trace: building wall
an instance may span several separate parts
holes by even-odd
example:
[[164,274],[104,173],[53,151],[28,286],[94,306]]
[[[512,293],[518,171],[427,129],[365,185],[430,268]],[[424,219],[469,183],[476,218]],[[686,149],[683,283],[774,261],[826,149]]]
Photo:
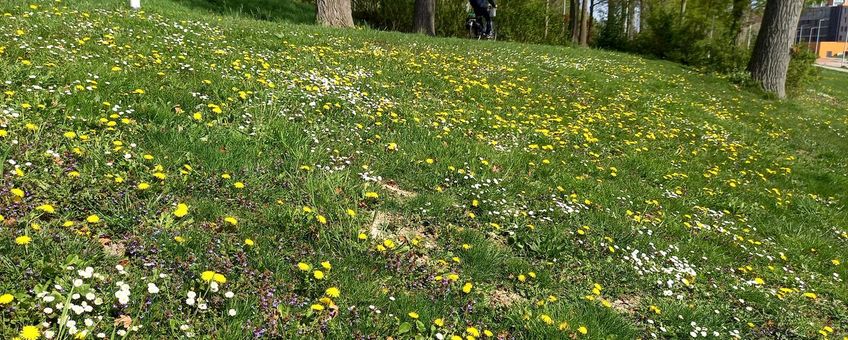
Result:
[[844,41],[848,33],[848,3],[844,3],[836,6],[811,7],[803,9],[798,25],[796,33],[796,42],[835,41]]
[[[848,43],[843,41],[841,42],[823,42],[819,43],[818,50],[818,58],[833,58],[842,57],[842,54],[848,52]],[[816,51],[816,43],[814,42],[807,45],[811,51]]]

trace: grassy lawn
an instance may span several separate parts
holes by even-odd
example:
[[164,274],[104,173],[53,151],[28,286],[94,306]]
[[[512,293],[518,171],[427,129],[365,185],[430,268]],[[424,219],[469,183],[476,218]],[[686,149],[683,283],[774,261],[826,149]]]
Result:
[[848,73],[824,72],[821,81],[800,98],[779,102],[675,64],[596,50],[434,38],[366,30],[333,30],[211,14],[184,1],[144,0],[144,11],[128,11],[124,1],[6,1],[0,2],[0,312],[0,337],[177,339],[312,338],[686,338],[842,338],[848,335],[848,211],[848,103],[844,99]]

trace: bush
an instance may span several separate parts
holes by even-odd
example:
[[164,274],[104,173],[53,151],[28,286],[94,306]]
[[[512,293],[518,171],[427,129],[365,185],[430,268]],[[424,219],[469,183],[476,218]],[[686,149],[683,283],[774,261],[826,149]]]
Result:
[[[721,32],[714,32],[714,38],[710,38],[702,27],[703,23],[698,20],[688,20],[680,22],[678,15],[669,11],[659,10],[646,19],[646,29],[630,44],[628,51],[677,62],[705,70],[728,74],[744,70],[751,53],[746,49],[735,46],[726,40]],[[613,42],[611,46],[623,46],[619,43]]]
[[786,82],[786,91],[788,95],[795,96],[803,92],[803,90],[820,76],[820,70],[814,66],[816,59],[816,54],[806,46],[802,45],[794,45],[791,51],[791,58],[787,73]]

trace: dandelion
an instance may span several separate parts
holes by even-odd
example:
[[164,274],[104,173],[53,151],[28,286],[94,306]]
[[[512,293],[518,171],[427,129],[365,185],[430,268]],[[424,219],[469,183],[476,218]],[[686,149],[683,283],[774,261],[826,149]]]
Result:
[[14,188],[10,190],[10,191],[14,197],[21,198],[22,198],[25,196],[25,192],[23,190],[16,188]]
[[578,333],[579,332],[584,335],[588,333],[588,329],[584,326],[580,326],[578,329]]
[[473,287],[473,285],[471,282],[467,282],[463,285],[462,290],[463,292],[467,294],[470,293]]
[[329,261],[324,261],[320,263],[323,268],[327,270],[333,269],[332,268],[332,266]]
[[364,196],[365,196],[365,198],[375,199],[379,198],[379,194],[375,192],[366,192]]
[[0,305],[7,304],[11,303],[14,299],[14,296],[10,294],[6,293],[7,294],[0,295]]
[[324,306],[320,304],[312,304],[310,308],[315,311],[320,311],[324,310]]
[[811,299],[817,299],[817,294],[812,292],[807,292],[803,293],[803,296],[808,298]]
[[357,215],[355,211],[351,209],[346,209],[346,214],[351,217],[356,217],[356,215]]
[[303,262],[299,262],[297,265],[298,268],[302,271],[308,271],[312,268],[311,267],[310,265]]
[[23,236],[20,236],[15,239],[15,243],[19,245],[28,245],[31,241],[32,240],[29,236],[25,235],[21,235]]
[[36,209],[44,212],[49,214],[53,214],[55,211],[54,207],[52,205],[48,204],[37,206]]
[[238,189],[241,189],[245,187],[244,183],[240,182],[235,182],[233,186]]
[[215,272],[213,271],[204,271],[203,273],[202,271],[201,278],[202,280],[208,282],[212,281],[215,274]]
[[186,241],[186,239],[180,236],[175,236],[174,239],[177,243],[182,244]]
[[480,333],[478,329],[474,327],[467,327],[466,332],[472,336],[477,337],[481,336],[480,335]]
[[245,245],[250,246],[251,246],[251,247],[255,245],[254,241],[251,239],[245,239],[244,242]]
[[86,218],[86,220],[87,222],[93,224],[99,223],[101,220],[99,216],[94,214],[91,215]]
[[550,316],[546,314],[542,314],[540,317],[540,320],[546,324],[551,325],[555,322],[554,321]]
[[359,233],[357,236],[358,239],[361,240],[365,240],[367,239],[367,235],[364,233]]
[[325,276],[325,275],[322,271],[318,270],[315,270],[313,273],[314,278],[320,280],[324,278]]
[[39,331],[38,327],[29,325],[30,326],[24,326],[21,331],[19,336],[23,339],[28,340],[33,340],[38,339],[41,335],[40,331]]
[[140,190],[146,190],[150,188],[150,184],[146,183],[147,182],[142,182],[137,185],[137,189]]
[[179,203],[173,213],[173,215],[179,218],[183,217],[188,214],[188,210],[189,208],[186,204],[180,203]]
[[326,289],[325,294],[330,297],[334,298],[338,298],[340,296],[340,292],[339,288],[335,287],[331,287]]
[[326,224],[327,222],[327,218],[322,215],[317,215],[316,218],[318,222],[322,224]]
[[229,216],[228,216],[224,218],[224,221],[229,224],[234,226],[237,225],[238,225],[238,221],[235,217]]
[[419,314],[415,312],[409,312],[408,315],[410,318],[418,320],[417,319],[419,318]]
[[444,327],[444,320],[442,318],[438,318],[434,320],[434,324],[439,327]]

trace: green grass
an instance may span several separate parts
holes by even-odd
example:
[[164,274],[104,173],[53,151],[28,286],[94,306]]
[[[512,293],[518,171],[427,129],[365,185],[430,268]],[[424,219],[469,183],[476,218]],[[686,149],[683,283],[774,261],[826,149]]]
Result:
[[[0,292],[14,297],[0,307],[0,338],[14,338],[28,325],[59,339],[81,334],[156,339],[194,337],[214,339],[269,338],[427,338],[492,334],[505,338],[684,338],[695,332],[726,338],[803,338],[847,336],[848,217],[846,213],[848,104],[838,98],[848,84],[846,73],[824,72],[822,80],[798,99],[777,102],[675,64],[586,49],[433,38],[360,29],[337,30],[215,15],[178,1],[148,0],[142,13],[125,10],[123,1],[10,1],[0,3],[0,90],[0,153],[3,157],[0,191]],[[73,329],[57,323],[64,315],[76,323]],[[130,291],[127,301],[117,300],[116,291]],[[326,296],[331,286],[340,289],[339,297]]]
[[193,8],[200,9],[220,14],[240,16],[259,20],[276,21],[284,21],[294,23],[303,23],[307,24],[315,22],[315,14],[316,10],[313,2],[306,2],[299,0],[174,0],[182,5]]

